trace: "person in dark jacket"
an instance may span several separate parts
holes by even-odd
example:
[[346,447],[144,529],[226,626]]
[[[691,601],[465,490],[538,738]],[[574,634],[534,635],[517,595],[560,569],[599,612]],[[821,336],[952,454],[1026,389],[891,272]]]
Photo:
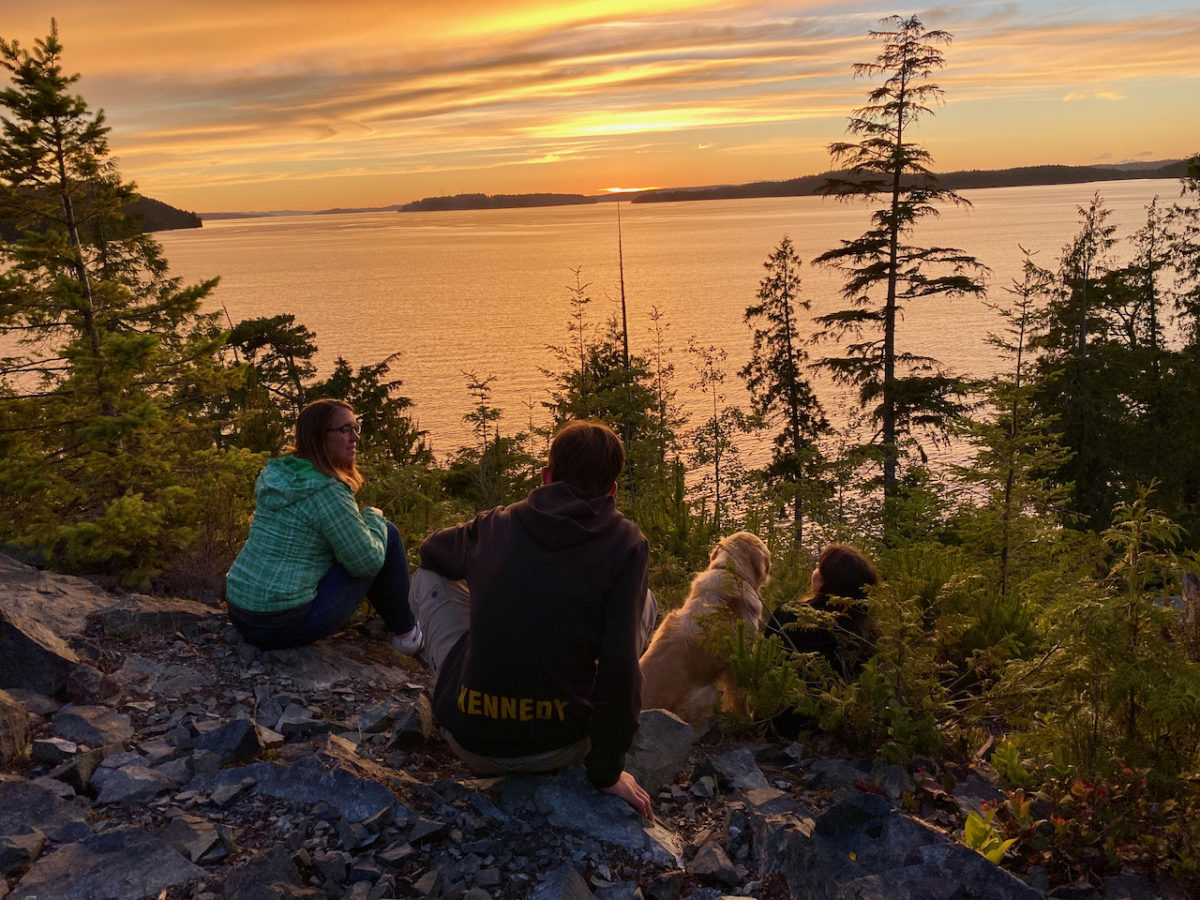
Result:
[[798,627],[796,613],[780,608],[773,612],[767,628],[781,636],[786,648],[801,653],[820,652],[835,673],[847,681],[857,676],[863,665],[874,653],[879,634],[878,626],[869,614],[865,603],[869,590],[879,584],[880,578],[874,566],[859,550],[847,544],[830,544],[823,549],[811,577],[810,592],[799,601],[817,610],[834,614],[831,624],[821,627]]
[[626,801],[643,816],[654,819],[650,798],[623,764],[638,723],[641,685],[638,658],[648,639],[658,610],[648,589],[648,543],[638,528],[615,508],[616,479],[624,465],[624,449],[614,432],[602,424],[576,420],[563,427],[552,439],[542,485],[521,502],[481,513],[470,522],[435,532],[423,542],[409,598],[425,638],[424,658],[435,671],[434,712],[452,749],[478,775],[548,771],[583,760],[591,784]]

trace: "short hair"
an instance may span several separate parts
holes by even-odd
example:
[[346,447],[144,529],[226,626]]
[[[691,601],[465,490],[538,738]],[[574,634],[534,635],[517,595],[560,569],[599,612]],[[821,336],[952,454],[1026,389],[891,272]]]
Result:
[[868,589],[879,584],[880,576],[870,561],[856,548],[850,545],[834,543],[825,547],[818,559],[817,569],[820,574],[819,594],[829,597],[842,597],[854,600],[865,600]]
[[345,401],[334,399],[319,399],[309,403],[301,411],[295,423],[295,441],[293,453],[296,457],[308,460],[318,472],[344,482],[355,492],[362,486],[364,479],[353,462],[348,470],[335,467],[329,457],[326,448],[326,436],[337,410],[347,410],[353,414],[353,408]]
[[604,424],[588,420],[574,420],[558,430],[550,444],[548,462],[550,480],[566,482],[589,499],[607,494],[624,467],[625,455],[622,443],[613,430]]

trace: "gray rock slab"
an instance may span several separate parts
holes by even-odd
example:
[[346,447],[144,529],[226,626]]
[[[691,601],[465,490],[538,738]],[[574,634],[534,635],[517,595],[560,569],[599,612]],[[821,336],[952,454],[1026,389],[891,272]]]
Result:
[[68,676],[64,689],[67,696],[72,702],[85,704],[105,700],[113,696],[120,690],[120,686],[114,678],[85,663],[80,663],[73,668]]
[[500,807],[515,817],[519,817],[521,809],[532,805],[546,816],[552,826],[573,832],[586,834],[600,842],[624,848],[649,860],[663,864],[680,866],[682,849],[678,837],[661,826],[648,824],[621,799],[598,791],[588,782],[582,766],[572,765],[552,775],[523,775],[506,777],[501,784]]
[[61,738],[34,739],[31,746],[31,755],[34,761],[45,765],[56,766],[72,759],[81,751],[77,743]]
[[9,900],[93,900],[100,897],[110,900],[141,900],[204,875],[205,870],[193,864],[171,847],[139,828],[124,828],[89,837],[81,842],[67,844],[40,858],[17,884]]
[[340,642],[336,647],[323,641],[300,648],[273,651],[264,655],[271,675],[277,678],[289,678],[296,689],[303,691],[329,690],[337,686],[355,682],[363,682],[399,690],[406,686],[410,678],[408,669],[390,666],[368,658],[365,647]]
[[52,838],[73,825],[84,825],[90,832],[88,807],[82,800],[66,800],[58,796],[56,792],[48,787],[13,776],[0,776],[0,835],[23,834],[34,828]]
[[116,804],[133,805],[146,803],[165,791],[177,788],[179,784],[160,770],[150,768],[140,765],[128,765],[115,770],[105,778],[96,801],[98,805]]
[[291,765],[269,762],[261,762],[238,768],[228,769],[209,775],[197,775],[186,786],[188,790],[215,791],[222,786],[241,785],[246,777],[254,780],[253,792],[303,804],[326,803],[335,808],[348,822],[363,822],[387,808],[397,808],[394,813],[396,819],[406,819],[410,812],[380,783],[359,778],[341,769],[329,769],[315,758],[307,758]]
[[52,719],[54,736],[96,747],[122,743],[133,737],[133,730],[130,717],[104,706],[92,706],[66,705]]
[[874,783],[884,790],[888,798],[894,803],[898,802],[905,791],[912,789],[914,783],[912,777],[902,766],[877,762],[872,768],[871,777]]
[[[77,792],[82,792],[87,789],[93,776],[103,761],[106,755],[110,754],[114,748],[104,747],[81,752],[53,769],[47,774],[51,778],[65,782]],[[121,750],[121,744],[114,749]]]
[[80,634],[85,629],[88,617],[110,606],[116,598],[84,579],[40,570],[22,563],[5,554],[0,553],[0,582],[6,586],[0,601],[0,610],[12,613],[37,623],[50,632],[64,638]]
[[716,840],[710,840],[701,846],[694,857],[687,865],[687,871],[704,882],[721,884],[730,887],[737,885],[739,879],[734,865],[725,851]]
[[[277,900],[301,896],[296,890],[302,888],[302,879],[294,864],[284,849],[276,847],[251,858],[246,865],[231,872],[225,883],[224,896],[230,900]],[[308,894],[302,896],[328,896],[323,891],[320,895]]]
[[732,788],[742,790],[770,787],[767,779],[756,763],[753,753],[749,748],[741,747],[724,753],[712,758],[711,763],[716,770]]
[[980,813],[985,804],[993,804],[1002,800],[1004,796],[1000,789],[990,781],[973,772],[953,789],[953,799],[964,813],[971,812]]
[[286,736],[310,736],[320,734],[326,734],[334,730],[335,726],[332,722],[318,718],[314,711],[300,704],[293,703],[288,705],[277,722],[272,726],[273,730]]
[[826,758],[813,760],[810,769],[811,775],[806,787],[813,790],[827,790],[842,794],[858,793],[854,782],[865,779],[870,780],[870,761],[855,761]]
[[197,690],[202,684],[203,679],[199,670],[181,663],[160,663],[132,653],[125,658],[121,667],[113,677],[125,690],[142,694],[153,694],[160,697],[177,698]]
[[227,722],[216,729],[197,737],[193,743],[194,749],[211,751],[221,757],[222,765],[243,765],[253,760],[263,748],[263,743],[260,739],[258,727],[252,720],[244,719]]
[[65,687],[72,670],[80,662],[75,653],[55,632],[41,622],[7,606],[11,597],[6,597],[0,606],[0,668],[0,688],[18,688],[50,696],[58,695]]
[[31,783],[35,784],[48,790],[56,796],[62,799],[70,800],[76,796],[75,790],[68,784],[62,781],[46,776],[40,776],[33,779]]
[[26,833],[15,835],[0,835],[0,874],[12,876],[17,870],[28,866],[40,856],[46,840],[45,835],[35,829]]
[[944,897],[959,900],[1034,900],[1042,895],[972,850],[949,842],[943,835],[897,811],[878,795],[865,794],[842,801],[818,818],[810,836],[792,832],[782,851],[782,867],[793,898],[829,900],[845,897],[887,897],[891,900],[926,900]]
[[361,710],[354,720],[353,725],[360,731],[367,734],[379,733],[390,729],[400,717],[404,715],[410,708],[412,704],[402,704],[391,700],[372,704]]
[[29,729],[30,715],[26,706],[6,691],[0,690],[0,770],[6,766],[19,755],[25,745]]
[[31,713],[47,717],[51,716],[59,710],[63,704],[55,699],[35,691],[17,688],[7,690],[10,696],[24,704]]
[[662,710],[648,710],[641,713],[639,726],[626,757],[625,769],[632,774],[652,798],[665,786],[675,782],[679,773],[687,768],[689,755],[694,737],[694,731],[691,726],[672,713]]
[[176,817],[156,836],[193,862],[198,861],[203,855],[219,843],[220,839],[216,829],[212,823],[198,817],[185,815]]
[[107,634],[118,636],[150,633],[163,634],[181,632],[188,636],[218,631],[227,621],[223,614],[197,602],[176,598],[164,599],[134,594],[118,598],[101,612],[101,622]]
[[590,889],[583,877],[572,865],[566,864],[551,870],[544,876],[531,895],[531,900],[595,900],[595,896]]

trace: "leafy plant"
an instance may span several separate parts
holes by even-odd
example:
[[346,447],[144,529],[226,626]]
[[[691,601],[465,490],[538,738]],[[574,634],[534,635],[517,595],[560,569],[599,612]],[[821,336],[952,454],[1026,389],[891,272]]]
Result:
[[968,812],[964,829],[964,844],[984,856],[992,863],[999,864],[1007,851],[1017,842],[1017,838],[1003,838],[995,822],[997,810],[993,808],[984,808],[982,813]]

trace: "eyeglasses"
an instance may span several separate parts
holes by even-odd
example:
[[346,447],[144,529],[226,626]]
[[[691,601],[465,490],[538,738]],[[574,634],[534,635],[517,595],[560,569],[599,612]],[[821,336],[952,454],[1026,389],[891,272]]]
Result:
[[357,424],[347,424],[339,427],[326,429],[330,432],[340,432],[344,437],[348,438],[352,435],[356,437],[361,436],[361,427]]

